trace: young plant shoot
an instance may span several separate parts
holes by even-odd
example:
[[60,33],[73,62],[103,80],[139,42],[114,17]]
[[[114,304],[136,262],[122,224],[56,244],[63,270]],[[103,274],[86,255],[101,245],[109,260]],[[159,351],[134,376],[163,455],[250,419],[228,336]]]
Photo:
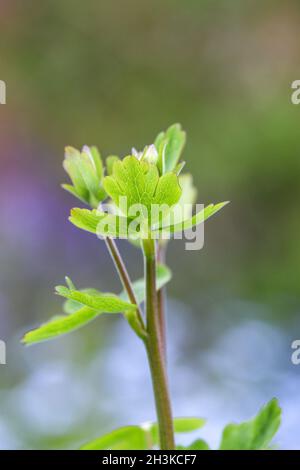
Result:
[[[84,146],[81,152],[71,147],[66,148],[63,166],[72,182],[62,187],[89,207],[86,208],[72,208],[69,221],[77,227],[93,234],[105,242],[123,287],[121,294],[103,293],[93,288],[78,289],[68,276],[65,286],[56,286],[56,293],[64,299],[64,314],[53,318],[38,328],[25,334],[23,341],[26,345],[57,338],[96,320],[103,314],[121,314],[146,350],[152,382],[156,408],[157,422],[119,428],[84,445],[81,449],[124,449],[133,450],[159,448],[165,450],[181,449],[208,450],[210,446],[200,437],[184,448],[178,442],[178,435],[194,431],[203,427],[206,420],[196,417],[174,418],[168,383],[166,363],[165,298],[164,286],[171,280],[171,272],[164,262],[167,245],[171,239],[198,237],[202,237],[204,222],[223,208],[227,202],[203,206],[194,213],[194,208],[197,193],[191,175],[183,172],[184,163],[180,160],[187,136],[179,124],[174,124],[155,138],[154,143],[139,151],[132,149],[131,153],[123,158],[108,156],[104,163],[97,148]],[[257,416],[251,420],[240,424],[231,424],[225,427],[220,444],[222,450],[267,449],[280,424],[281,411],[275,398],[261,409]],[[117,238],[125,238],[140,250],[144,260],[144,278],[132,282],[116,243]]]

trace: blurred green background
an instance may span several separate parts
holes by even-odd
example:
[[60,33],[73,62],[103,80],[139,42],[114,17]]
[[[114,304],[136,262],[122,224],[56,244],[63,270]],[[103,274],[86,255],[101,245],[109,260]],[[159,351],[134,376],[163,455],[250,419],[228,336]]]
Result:
[[[170,340],[169,363],[175,415],[202,415],[209,420],[202,434],[215,447],[225,422],[250,418],[266,400],[277,395],[284,409],[283,424],[276,442],[280,448],[300,449],[298,433],[300,370],[290,362],[292,340],[300,338],[299,301],[300,258],[298,202],[300,197],[299,118],[300,108],[291,104],[291,82],[299,78],[299,38],[300,5],[297,1],[155,0],[96,1],[58,0],[1,1],[0,79],[7,84],[7,104],[0,106],[0,217],[0,338],[7,342],[7,366],[0,365],[0,448],[72,448],[117,426],[154,419],[154,408],[146,361],[142,347],[121,319],[104,318],[68,337],[26,349],[18,343],[23,332],[61,311],[61,301],[51,293],[67,273],[78,285],[118,291],[120,286],[103,244],[72,226],[67,220],[70,208],[78,204],[58,186],[67,179],[61,167],[64,145],[97,144],[104,156],[112,153],[122,155],[151,143],[158,132],[179,121],[189,136],[183,156],[198,188],[199,204],[228,200],[232,203],[205,225],[205,248],[199,252],[185,252],[183,242],[172,241],[167,258],[175,276],[169,287],[168,319]],[[119,243],[133,278],[142,275],[141,261],[133,247]]]

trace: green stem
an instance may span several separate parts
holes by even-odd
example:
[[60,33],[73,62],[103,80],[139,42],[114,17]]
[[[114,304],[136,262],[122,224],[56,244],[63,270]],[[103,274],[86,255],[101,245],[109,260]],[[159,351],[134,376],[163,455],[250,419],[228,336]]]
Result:
[[[161,338],[165,361],[167,360],[166,339],[166,335],[165,302],[165,289],[163,286],[157,293],[158,309],[158,313],[160,328]],[[166,252],[166,247],[158,244],[157,255],[157,261],[162,264],[165,264]]]
[[151,374],[154,393],[159,430],[160,446],[161,450],[171,450],[175,448],[172,413],[169,394],[163,347],[158,314],[158,310],[156,286],[156,264],[155,241],[150,239],[143,240],[143,244],[145,263],[146,301],[147,330],[148,336],[145,342],[147,351]]
[[131,281],[128,273],[122,258],[116,244],[112,238],[107,237],[105,240],[108,250],[113,260],[121,281],[131,303],[137,305],[137,318],[138,326],[136,330],[137,334],[145,341],[146,333],[144,322],[136,297],[133,290]]

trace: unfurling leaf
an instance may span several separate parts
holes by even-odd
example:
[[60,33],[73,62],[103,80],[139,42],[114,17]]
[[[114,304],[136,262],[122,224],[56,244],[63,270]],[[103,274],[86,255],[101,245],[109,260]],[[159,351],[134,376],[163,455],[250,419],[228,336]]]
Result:
[[180,124],[174,124],[168,128],[165,132],[161,132],[156,138],[154,144],[158,152],[158,167],[161,175],[168,172],[174,171],[177,165],[184,147],[186,139],[186,134],[181,128]]
[[102,185],[103,173],[103,167],[101,157],[96,147],[92,147],[84,146],[81,152],[73,147],[66,147],[65,152],[65,158],[63,164],[65,170],[68,174],[74,186],[67,184],[63,185],[63,188],[82,201],[89,204],[93,207],[97,207],[99,204],[106,196],[105,192]]
[[115,162],[118,161],[119,161],[119,157],[114,155],[111,155],[106,158],[106,167],[107,175],[111,175],[113,172],[113,167]]

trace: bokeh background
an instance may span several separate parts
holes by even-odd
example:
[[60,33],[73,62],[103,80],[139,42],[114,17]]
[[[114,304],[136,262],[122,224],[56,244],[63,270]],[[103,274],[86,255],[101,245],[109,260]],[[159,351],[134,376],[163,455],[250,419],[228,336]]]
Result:
[[[206,203],[230,200],[231,204],[206,224],[204,249],[199,252],[186,252],[182,241],[171,242],[167,258],[175,276],[168,289],[169,368],[175,415],[201,415],[209,420],[200,435],[217,447],[224,424],[249,418],[272,396],[278,397],[283,409],[283,424],[275,441],[280,449],[300,449],[299,426],[300,366],[291,365],[291,342],[300,337],[299,151],[299,107],[291,104],[291,82],[299,78],[300,8],[299,1],[155,0],[89,1],[67,0],[0,1],[0,78],[7,83],[7,105],[0,105],[0,338],[7,342],[7,366],[0,365],[0,449],[38,449],[73,448],[116,427],[154,419],[154,407],[146,359],[142,346],[121,318],[104,317],[76,333],[45,344],[25,348],[18,343],[23,333],[61,311],[61,300],[53,295],[53,286],[60,284],[67,273],[81,287],[91,286],[106,290],[121,290],[105,246],[90,235],[75,229],[67,220],[69,209],[77,204],[59,185],[67,179],[61,167],[64,145],[98,144],[103,156],[111,153],[125,155],[132,146],[139,148],[152,142],[158,132],[178,120],[189,134],[184,156],[199,191],[198,202]],[[122,242],[120,246],[134,279],[142,274],[142,265],[136,249]]]

